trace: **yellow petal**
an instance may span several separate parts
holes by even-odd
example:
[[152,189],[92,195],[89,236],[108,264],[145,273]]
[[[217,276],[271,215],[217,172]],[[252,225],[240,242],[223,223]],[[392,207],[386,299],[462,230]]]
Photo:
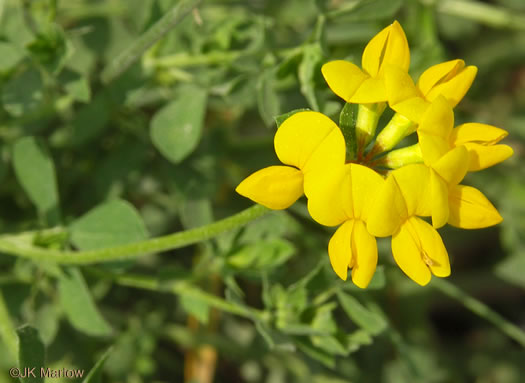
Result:
[[431,183],[431,198],[432,224],[434,228],[439,228],[443,226],[447,223],[449,216],[448,189],[448,184],[433,170],[431,170],[430,185]]
[[406,100],[417,97],[421,97],[421,93],[417,88],[408,72],[404,71],[399,67],[392,65],[386,65],[384,79],[389,105],[393,105]]
[[449,141],[449,137],[453,128],[454,120],[453,110],[448,103],[443,97],[439,97],[428,107],[419,124],[418,131],[419,140],[425,164],[431,165],[447,152],[450,150],[451,146]]
[[406,211],[403,215],[405,218],[413,215],[424,216],[429,216],[431,213],[431,207],[430,203],[431,193],[428,188],[430,187],[430,169],[426,166],[422,164],[411,164],[395,170],[390,174],[395,178],[398,189],[401,194]]
[[367,228],[368,232],[377,237],[386,237],[391,235],[396,231],[407,216],[407,209],[399,188],[394,177],[389,175],[376,195],[375,199],[370,206],[367,221]]
[[466,143],[464,145],[468,151],[469,155],[469,171],[478,171],[495,165],[507,159],[512,156],[514,152],[511,147],[503,144],[486,146],[474,143]]
[[335,127],[316,148],[311,154],[301,169],[304,175],[304,191],[306,196],[310,199],[310,190],[316,187],[316,175],[319,173],[325,173],[329,169],[334,169],[344,167],[345,163],[346,149],[345,139],[340,129],[336,125]]
[[365,48],[362,58],[362,66],[365,71],[373,77],[377,76],[381,71],[383,64],[393,64],[398,66],[407,72],[410,64],[410,56],[408,44],[405,33],[399,23],[396,21],[384,29],[371,39]]
[[277,131],[274,140],[274,145],[276,153],[283,164],[294,166],[304,171],[308,165],[308,161],[320,147],[326,139],[328,145],[334,145],[334,147],[328,150],[331,154],[323,160],[323,165],[329,165],[344,162],[346,148],[345,148],[344,139],[340,130],[336,124],[329,118],[321,113],[310,111],[296,113],[284,121]]
[[477,73],[477,68],[474,66],[468,66],[448,81],[439,84],[433,87],[426,96],[427,100],[431,102],[440,96],[444,96],[453,108],[454,108],[462,99],[469,89]]
[[503,220],[499,213],[487,198],[477,189],[469,186],[461,185],[456,185],[449,190],[449,198],[450,214],[448,223],[453,226],[465,229],[474,229],[483,228],[495,225],[499,223]]
[[423,72],[420,77],[418,81],[418,87],[424,95],[427,95],[432,89],[434,87],[445,79],[447,79],[451,74],[454,75],[464,68],[465,64],[463,60],[456,59],[438,64],[432,66]]
[[435,229],[426,222],[416,217],[410,217],[401,227],[399,231],[392,237],[392,251],[397,264],[412,280],[421,285],[425,285],[431,280],[431,272],[438,277],[445,277],[450,275],[450,265],[446,249],[441,238]]
[[384,102],[382,101],[387,101],[387,94],[383,78],[369,78],[362,82],[362,83],[351,98],[349,102],[362,104]]
[[241,182],[236,189],[238,193],[268,208],[277,210],[289,208],[303,193],[303,174],[297,169],[286,166],[272,166],[262,169],[252,174]]
[[351,190],[342,189],[343,196],[347,196],[352,199],[353,213],[353,217],[357,219],[361,219],[366,222],[370,211],[371,206],[374,202],[376,195],[384,184],[384,180],[383,177],[373,170],[365,166],[354,164],[349,164],[350,168],[351,186]]
[[387,64],[390,64],[398,66],[405,71],[408,71],[410,64],[410,53],[407,38],[400,24],[395,20],[391,27],[391,28],[386,48],[384,52],[382,67]]
[[413,230],[408,222],[405,222],[396,233],[392,236],[392,253],[395,261],[402,271],[409,277],[417,283],[423,286],[429,283],[431,279],[431,272],[423,260],[419,243],[419,239],[415,235]]
[[369,76],[366,74],[358,67],[354,64],[343,60],[337,60],[326,63],[322,66],[321,70],[326,82],[332,91],[347,102],[350,102],[350,99],[359,87]]
[[398,113],[404,116],[410,120],[416,123],[420,123],[423,116],[430,105],[425,99],[418,97],[408,99],[391,106],[392,109]]
[[370,282],[376,269],[377,261],[378,257],[376,240],[367,230],[364,222],[360,220],[355,220],[352,235],[352,249],[353,259],[349,264],[352,269],[352,280],[354,284],[361,288],[366,288]]
[[478,123],[465,123],[452,130],[450,137],[451,142],[453,146],[458,146],[467,143],[475,143],[488,145],[492,145],[497,143],[507,136],[508,132],[502,129],[490,125]]
[[345,222],[339,227],[330,240],[328,249],[331,265],[335,272],[341,279],[346,280],[349,266],[352,260],[352,248],[351,244],[354,221],[350,220]]
[[457,185],[465,176],[469,166],[469,155],[465,146],[460,146],[451,150],[438,160],[432,167],[445,181],[449,185]]
[[347,174],[349,170],[349,165],[328,168],[323,172],[318,172],[314,175],[310,175],[311,182],[308,199],[308,210],[313,219],[320,224],[327,226],[336,226],[353,216],[353,208],[351,205],[351,196],[347,192],[347,198],[343,198],[343,191],[351,188],[349,184],[350,179]]

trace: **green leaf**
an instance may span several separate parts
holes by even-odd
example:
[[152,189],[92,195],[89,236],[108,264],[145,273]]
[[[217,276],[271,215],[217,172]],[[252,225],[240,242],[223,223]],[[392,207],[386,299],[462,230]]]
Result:
[[[44,381],[43,377],[40,376],[40,369],[45,366],[45,346],[41,340],[37,330],[28,325],[17,328],[17,333],[19,340],[19,368],[24,375],[24,370],[27,369],[27,376],[19,379],[23,382],[39,383]],[[29,370],[34,373],[30,375]]]
[[54,164],[49,153],[42,143],[33,137],[25,137],[16,141],[13,148],[13,163],[16,176],[22,187],[30,199],[35,205],[40,215],[44,217],[47,223],[52,225],[58,223],[60,219],[59,206],[59,201]]
[[78,330],[93,336],[106,336],[111,334],[112,330],[110,326],[99,312],[95,304],[88,288],[80,271],[75,268],[68,268],[59,279],[58,284],[58,289],[61,303],[67,317],[72,325]]
[[195,86],[187,86],[181,92],[178,98],[162,108],[155,114],[151,122],[150,129],[150,134],[153,144],[161,153],[165,157],[173,163],[179,163],[192,153],[200,141],[206,108],[207,98],[207,94],[205,90]]
[[42,87],[43,85],[40,73],[36,69],[31,68],[11,78],[2,88],[2,101],[5,109],[14,116],[21,116],[36,109],[42,101]]
[[14,68],[17,63],[24,57],[23,53],[14,45],[9,42],[0,41],[0,72],[4,72]]
[[257,83],[257,99],[259,112],[263,120],[268,127],[272,126],[274,116],[279,115],[280,113],[280,105],[278,95],[275,89],[275,71],[271,69],[266,69],[260,76]]
[[328,368],[333,369],[336,363],[334,355],[312,344],[310,340],[300,337],[296,337],[294,340],[295,343],[300,350],[313,359],[320,362]]
[[357,325],[373,335],[376,335],[380,333],[387,327],[387,323],[383,317],[379,314],[369,310],[362,305],[357,299],[350,295],[340,291],[337,294],[342,307],[350,319],[352,319]]
[[284,121],[293,115],[297,113],[305,111],[309,111],[311,109],[305,108],[299,108],[301,109],[296,109],[291,111],[284,114],[279,115],[273,118],[276,124],[278,129]]
[[204,301],[194,297],[190,297],[182,295],[180,298],[180,302],[182,307],[186,313],[194,316],[197,320],[203,324],[207,324],[209,320],[209,316],[210,308],[208,304]]
[[88,102],[91,97],[91,91],[88,79],[83,75],[70,69],[66,69],[61,72],[59,80],[67,94],[74,100],[82,102]]
[[143,240],[148,237],[147,230],[141,217],[132,205],[125,201],[117,199],[101,204],[88,212],[76,220],[70,225],[71,241],[76,247],[82,250],[92,250],[101,248],[121,245]]
[[102,367],[103,369],[104,364],[108,358],[112,351],[112,347],[110,347],[110,348],[106,350],[93,367],[83,381],[83,383],[100,383],[101,381]]
[[41,335],[41,337],[45,345],[49,346],[54,340],[59,328],[59,320],[60,316],[56,306],[51,304],[44,304],[38,310],[35,314],[34,324],[37,329]]
[[109,121],[110,115],[111,101],[108,95],[104,92],[100,92],[92,99],[90,103],[85,105],[79,109],[71,123],[71,129],[72,133],[71,142],[72,146],[78,146],[87,143],[97,137],[107,126]]
[[337,332],[337,325],[333,317],[332,311],[335,309],[336,305],[332,302],[318,307],[315,312],[311,325],[313,329],[317,330],[321,333],[333,334],[331,335],[314,335],[310,337],[312,344],[332,354],[339,355],[347,355],[347,350],[335,336]]
[[298,69],[298,75],[302,93],[314,111],[319,111],[319,105],[315,91],[316,78],[319,76],[321,64],[323,57],[321,46],[319,43],[305,45],[303,52],[303,57]]
[[339,126],[342,132],[345,139],[346,145],[347,159],[351,160],[355,159],[357,149],[356,136],[356,125],[358,110],[358,104],[354,104],[346,103],[341,111],[339,119]]
[[33,59],[45,68],[51,73],[55,74],[60,72],[64,65],[69,53],[71,52],[64,32],[60,25],[52,23],[49,23],[43,32],[37,35],[35,40],[28,45],[27,48]]
[[273,268],[282,264],[294,254],[295,250],[293,244],[286,240],[278,238],[273,238],[266,241],[244,246],[229,257],[227,263],[234,268],[243,269],[251,268],[260,270]]
[[281,333],[270,328],[266,323],[259,321],[255,322],[255,327],[267,344],[270,350],[295,351],[295,346],[287,336]]

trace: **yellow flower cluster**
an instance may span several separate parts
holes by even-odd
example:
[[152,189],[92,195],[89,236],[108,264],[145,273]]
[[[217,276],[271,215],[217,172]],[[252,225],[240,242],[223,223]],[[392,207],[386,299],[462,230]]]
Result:
[[[483,228],[497,224],[503,220],[496,209],[478,189],[460,184],[467,172],[477,171],[499,163],[514,154],[511,147],[497,143],[508,134],[502,129],[479,123],[466,123],[454,128],[453,108],[461,101],[473,82],[477,69],[459,60],[448,61],[428,68],[415,84],[409,74],[410,54],[405,33],[397,21],[372,38],[362,54],[362,69],[350,62],[339,60],[326,63],[322,68],[323,76],[333,92],[348,103],[359,104],[354,134],[356,152],[354,158],[347,158],[347,144],[341,130],[331,119],[320,113],[311,111],[298,112],[285,120],[276,132],[274,143],[276,154],[284,166],[271,166],[258,171],[246,178],[236,189],[238,193],[272,209],[286,209],[304,194],[308,200],[308,209],[314,221],[327,226],[339,226],[329,242],[328,249],[331,264],[336,274],[345,281],[350,268],[352,281],[363,289],[369,284],[377,265],[377,250],[376,237],[392,237],[391,246],[394,259],[404,273],[420,285],[428,284],[432,275],[443,278],[451,274],[447,251],[437,230],[446,224],[465,229]],[[387,104],[396,113],[376,137],[375,133],[378,121]],[[418,144],[394,150],[401,139],[417,131]],[[430,217],[430,223],[421,217]]]

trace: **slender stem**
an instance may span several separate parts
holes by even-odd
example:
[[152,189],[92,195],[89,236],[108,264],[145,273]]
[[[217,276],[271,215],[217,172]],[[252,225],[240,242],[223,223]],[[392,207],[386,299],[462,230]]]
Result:
[[471,311],[490,322],[508,336],[513,339],[525,348],[525,332],[517,326],[509,321],[480,301],[469,295],[451,283],[443,279],[433,278],[432,286],[446,295],[458,301]]
[[267,213],[268,209],[260,205],[255,205],[236,214],[213,223],[193,229],[134,243],[101,249],[85,251],[64,251],[53,249],[41,248],[33,246],[24,238],[14,235],[8,235],[0,236],[0,252],[41,261],[46,261],[64,264],[87,264],[107,262],[119,259],[134,258],[150,253],[175,249],[197,243],[216,236],[224,232],[248,223]]
[[132,65],[139,57],[177,25],[186,15],[190,13],[192,9],[198,5],[203,0],[181,0],[150,28],[131,45],[121,53],[108,65],[103,69],[101,77],[103,83],[108,84]]
[[493,27],[506,28],[512,28],[521,30],[525,29],[525,14],[514,13],[504,8],[480,2],[470,1],[448,0],[437,2],[437,10],[442,13],[460,17],[482,23]]
[[178,295],[182,295],[206,302],[207,304],[220,310],[248,318],[254,320],[260,320],[264,321],[268,319],[269,314],[264,311],[231,303],[215,295],[209,293],[185,281],[163,281],[150,276],[134,275],[121,275],[100,269],[92,268],[88,270],[93,274],[102,278],[109,279],[118,284],[123,286],[159,292],[166,292]]
[[18,356],[18,341],[14,326],[10,319],[6,304],[1,289],[0,292],[0,339],[2,339],[8,350],[11,355],[13,361],[16,361]]

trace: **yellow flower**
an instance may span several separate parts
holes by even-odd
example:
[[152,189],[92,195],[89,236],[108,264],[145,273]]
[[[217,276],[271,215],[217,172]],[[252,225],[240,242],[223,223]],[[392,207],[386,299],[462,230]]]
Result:
[[362,56],[362,70],[353,63],[342,60],[331,61],[323,65],[321,70],[326,81],[334,93],[349,103],[374,103],[386,101],[387,95],[384,80],[385,67],[390,64],[397,66],[408,72],[410,61],[410,54],[407,40],[404,32],[399,23],[395,22],[378,33],[366,46]]
[[385,83],[390,107],[413,122],[418,123],[423,113],[430,104],[440,96],[444,97],[452,108],[456,106],[462,99],[470,87],[477,73],[477,68],[474,66],[465,66],[464,61],[459,59],[438,64],[431,67],[424,72],[420,77],[416,86],[407,71],[403,68],[390,65],[386,68]]
[[363,288],[367,287],[375,271],[377,263],[377,246],[375,237],[368,232],[366,225],[375,192],[379,190],[384,182],[383,178],[379,174],[367,167],[351,163],[341,167],[336,167],[316,175],[317,187],[312,189],[308,199],[308,209],[312,218],[321,224],[328,226],[340,225],[328,244],[328,250],[331,264],[335,272],[341,279],[347,280],[348,268],[352,269],[352,281],[359,287]]
[[338,126],[331,120],[321,113],[310,111],[295,113],[281,124],[274,138],[275,151],[280,161],[287,166],[272,166],[264,168],[254,173],[241,182],[236,189],[238,193],[260,204],[272,209],[285,209],[293,204],[304,192],[308,197],[309,189],[316,184],[310,180],[315,173],[343,165],[345,161],[346,148],[344,138]]
[[444,97],[452,108],[460,102],[470,87],[477,73],[477,68],[473,66],[466,66],[463,60],[453,60],[432,66],[421,75],[416,86],[405,68],[394,65],[385,65],[385,86],[389,105],[396,113],[392,119],[378,136],[372,152],[378,154],[391,149],[405,137],[415,131],[420,120],[433,101],[440,97]]
[[432,226],[417,216],[428,216],[430,209],[428,202],[428,189],[430,185],[423,181],[427,179],[429,170],[424,164],[413,164],[396,170],[390,173],[376,197],[370,213],[367,225],[368,232],[377,237],[383,237],[392,236],[392,253],[397,264],[412,280],[421,285],[426,285],[430,280],[432,274],[439,277],[445,277],[450,275],[450,264],[446,249],[440,236]]

